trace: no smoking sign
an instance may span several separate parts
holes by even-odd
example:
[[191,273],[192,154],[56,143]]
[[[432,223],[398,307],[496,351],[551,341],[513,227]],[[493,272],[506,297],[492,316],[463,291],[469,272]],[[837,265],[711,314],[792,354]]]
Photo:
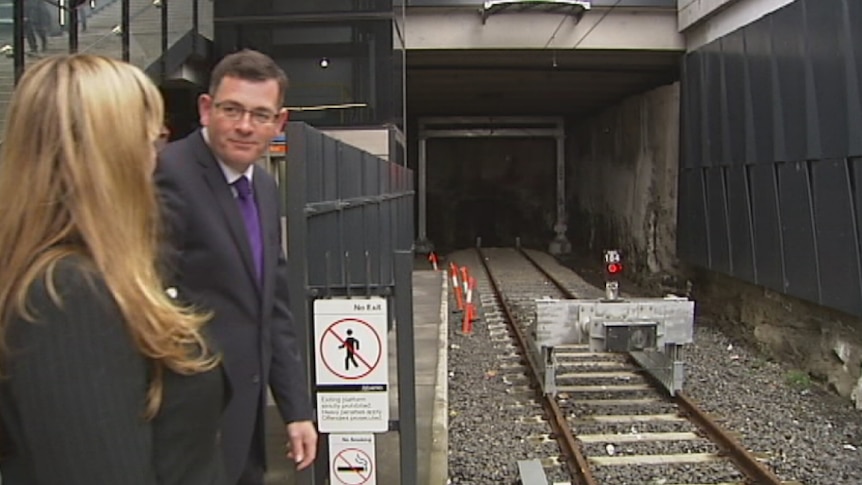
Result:
[[329,449],[331,480],[334,485],[377,485],[376,473],[375,438],[373,434],[331,434],[329,438]]

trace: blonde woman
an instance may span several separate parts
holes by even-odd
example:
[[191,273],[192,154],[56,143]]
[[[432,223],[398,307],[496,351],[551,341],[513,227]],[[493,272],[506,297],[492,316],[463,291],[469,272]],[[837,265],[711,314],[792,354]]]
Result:
[[91,55],[50,57],[28,67],[11,100],[0,158],[0,386],[0,423],[3,427],[0,469],[3,485],[148,485],[152,484],[221,485],[226,484],[217,441],[219,420],[226,401],[225,380],[218,360],[200,333],[206,317],[177,306],[161,285],[156,266],[158,207],[151,179],[163,114],[162,100],[156,87],[139,69],[119,61]]

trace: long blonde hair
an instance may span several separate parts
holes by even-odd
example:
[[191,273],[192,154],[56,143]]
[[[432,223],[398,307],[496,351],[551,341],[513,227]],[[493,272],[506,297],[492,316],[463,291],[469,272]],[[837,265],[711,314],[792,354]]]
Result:
[[[18,316],[33,320],[26,307],[27,293],[36,278],[45,278],[47,287],[59,305],[59,298],[51,280],[52,269],[59,260],[74,253],[85,256],[104,279],[119,307],[141,353],[154,364],[145,416],[154,417],[161,405],[163,365],[185,375],[212,369],[218,362],[208,351],[199,331],[207,317],[177,305],[166,295],[157,270],[158,226],[158,203],[151,177],[155,161],[154,145],[163,124],[164,108],[160,92],[144,73],[132,65],[106,57],[79,54],[49,57],[28,67],[14,93],[7,114],[4,142],[0,154],[0,338],[3,346],[9,321]],[[0,352],[4,358],[8,351],[2,346]]]

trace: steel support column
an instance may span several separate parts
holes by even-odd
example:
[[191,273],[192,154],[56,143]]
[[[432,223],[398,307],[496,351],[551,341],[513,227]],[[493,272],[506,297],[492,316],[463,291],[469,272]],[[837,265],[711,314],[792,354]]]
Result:
[[73,3],[69,2],[62,6],[67,7],[68,17],[67,27],[68,35],[68,47],[70,53],[77,53],[79,46],[79,30],[78,23],[80,15],[83,15]]
[[398,381],[399,424],[400,476],[402,485],[418,485],[416,406],[415,345],[414,335],[412,278],[413,268],[413,251],[396,250],[394,256],[395,284],[395,308]]
[[[130,0],[121,0],[121,36],[122,60],[126,62],[130,62],[130,41],[131,37],[130,32]],[[167,8],[166,4],[163,8]]]
[[25,68],[25,51],[26,53],[24,22],[25,15],[24,8],[24,0],[13,0],[13,55],[14,77],[15,85],[20,80]]
[[420,132],[418,160],[418,237],[415,246],[415,251],[419,254],[427,254],[433,251],[433,244],[427,237],[427,140]]

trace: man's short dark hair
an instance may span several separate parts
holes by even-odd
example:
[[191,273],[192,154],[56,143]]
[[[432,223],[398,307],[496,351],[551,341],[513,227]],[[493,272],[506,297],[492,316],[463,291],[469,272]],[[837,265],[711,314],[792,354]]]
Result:
[[271,80],[276,80],[279,87],[280,104],[284,102],[284,96],[289,84],[287,76],[271,57],[255,50],[246,49],[226,55],[217,65],[212,72],[209,93],[214,96],[222,80],[226,77],[232,77],[247,81],[260,82]]

